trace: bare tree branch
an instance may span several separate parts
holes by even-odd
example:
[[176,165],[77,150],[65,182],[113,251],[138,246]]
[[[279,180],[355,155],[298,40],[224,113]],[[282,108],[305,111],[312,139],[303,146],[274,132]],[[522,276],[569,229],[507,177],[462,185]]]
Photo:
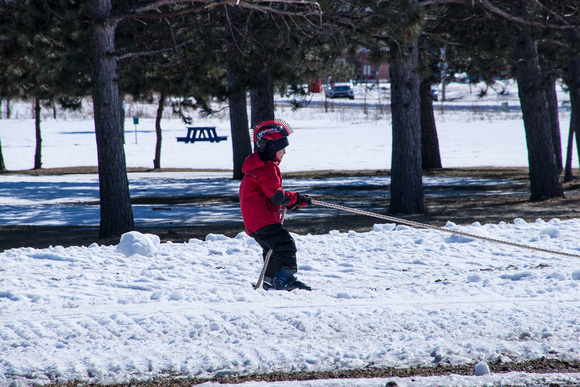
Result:
[[[580,28],[580,25],[576,24],[571,24],[565,20],[558,14],[551,11],[538,0],[533,1],[543,8],[550,14],[558,19],[562,24],[547,23],[523,19],[510,14],[494,5],[488,0],[425,0],[418,3],[422,6],[425,7],[437,6],[449,4],[461,4],[472,7],[479,4],[489,11],[507,20],[520,24],[541,28],[557,29],[561,30],[576,29]],[[577,8],[574,12],[578,12]]]
[[563,25],[559,25],[555,24],[538,22],[524,19],[514,16],[508,13],[493,5],[487,0],[475,0],[480,4],[486,9],[491,12],[507,20],[520,24],[527,25],[540,28],[546,28],[563,30],[574,29],[578,29],[580,26],[578,25],[571,25],[567,24]]
[[[311,16],[317,16],[321,18],[322,12],[320,6],[316,1],[310,0],[159,0],[145,5],[131,8],[116,17],[120,20],[128,18],[136,18],[173,17],[208,9],[223,5],[237,6],[244,8],[266,13],[274,14],[282,16],[301,17],[306,19]],[[274,8],[272,4],[278,4],[291,5],[296,7],[297,11],[287,11]],[[168,6],[181,6],[185,8],[172,11],[163,11],[162,8]],[[191,3],[196,6],[190,8]],[[310,10],[305,12],[305,8]]]
[[[422,7],[436,6],[450,4],[465,4],[467,0],[426,0],[424,1],[419,1],[419,5],[424,6]],[[470,5],[473,5],[473,1],[471,0],[472,4]]]

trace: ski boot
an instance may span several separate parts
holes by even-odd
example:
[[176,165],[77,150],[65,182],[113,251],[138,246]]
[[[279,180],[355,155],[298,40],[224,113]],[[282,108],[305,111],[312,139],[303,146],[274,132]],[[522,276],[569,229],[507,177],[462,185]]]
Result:
[[274,277],[268,277],[264,276],[262,284],[262,288],[265,290],[275,290],[275,286]]
[[274,285],[276,290],[282,290],[291,291],[295,289],[309,290],[310,292],[311,287],[300,281],[294,276],[294,271],[290,269],[283,269],[277,273],[274,279]]

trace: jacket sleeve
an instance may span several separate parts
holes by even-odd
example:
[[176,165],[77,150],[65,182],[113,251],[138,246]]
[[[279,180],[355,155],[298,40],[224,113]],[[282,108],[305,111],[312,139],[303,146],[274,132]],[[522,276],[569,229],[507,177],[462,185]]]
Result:
[[276,172],[275,167],[273,166],[266,170],[260,179],[260,184],[265,195],[275,206],[288,206],[297,202],[297,193],[291,192],[287,192],[282,189],[282,181]]
[[279,206],[286,206],[290,205],[291,201],[291,197],[285,192],[281,189],[278,189],[273,195],[268,197],[268,198],[274,205]]

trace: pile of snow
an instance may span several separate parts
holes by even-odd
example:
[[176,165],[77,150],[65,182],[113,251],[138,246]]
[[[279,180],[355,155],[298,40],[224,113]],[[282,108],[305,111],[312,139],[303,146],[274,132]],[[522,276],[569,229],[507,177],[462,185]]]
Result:
[[133,231],[122,235],[120,242],[116,250],[127,257],[137,254],[147,256],[149,256],[157,252],[160,243],[160,239],[157,235],[149,234],[143,234]]
[[477,376],[485,375],[490,374],[490,369],[487,363],[481,361],[475,365],[474,370],[474,374]]
[[[124,235],[118,246],[54,247],[45,249],[19,248],[0,253],[0,385],[79,381],[109,383],[173,374],[188,377],[208,377],[281,371],[333,371],[369,367],[399,367],[474,364],[474,377],[413,378],[413,385],[487,385],[503,381],[548,382],[559,381],[580,383],[578,374],[531,375],[519,373],[496,375],[489,372],[488,364],[523,361],[545,357],[571,361],[580,361],[579,339],[580,273],[577,258],[536,252],[478,240],[457,240],[442,232],[385,224],[365,233],[331,231],[328,235],[294,235],[298,245],[299,277],[315,290],[288,292],[253,290],[251,283],[259,277],[261,250],[254,240],[243,232],[233,238],[210,233],[205,240],[192,239],[186,243],[160,243],[157,236],[132,232]],[[511,224],[504,223],[453,227],[469,233],[476,229],[492,237],[554,250],[579,253],[580,220],[526,222],[519,220]],[[401,386],[411,380],[396,379],[334,382],[330,385],[383,385],[390,380]],[[331,381],[317,381],[309,385],[322,385]],[[300,385],[293,381],[282,385]]]

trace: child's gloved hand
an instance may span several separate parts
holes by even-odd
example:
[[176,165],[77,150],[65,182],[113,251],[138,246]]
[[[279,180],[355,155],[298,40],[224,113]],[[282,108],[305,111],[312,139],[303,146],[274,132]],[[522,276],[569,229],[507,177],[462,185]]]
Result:
[[312,204],[311,199],[308,195],[298,194],[297,197],[297,201],[293,204],[289,206],[288,207],[289,210],[294,211],[298,209],[300,207],[304,207]]

